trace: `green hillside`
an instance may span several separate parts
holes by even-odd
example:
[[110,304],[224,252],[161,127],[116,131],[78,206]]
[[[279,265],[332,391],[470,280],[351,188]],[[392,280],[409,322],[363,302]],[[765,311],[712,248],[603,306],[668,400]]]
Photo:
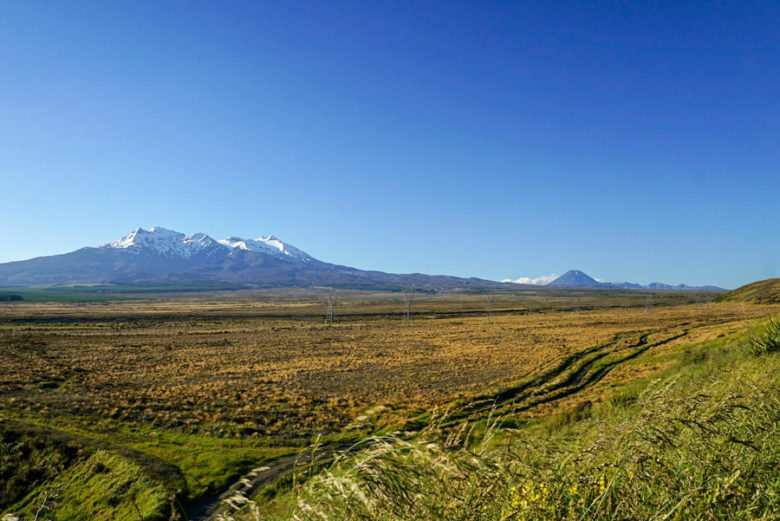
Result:
[[780,303],[780,278],[774,278],[751,283],[731,291],[717,298],[716,301],[721,302],[750,302],[760,304]]

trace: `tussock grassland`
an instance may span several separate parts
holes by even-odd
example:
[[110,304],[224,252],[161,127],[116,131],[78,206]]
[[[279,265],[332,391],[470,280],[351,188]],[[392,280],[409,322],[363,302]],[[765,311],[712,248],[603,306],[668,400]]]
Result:
[[[592,519],[627,520],[648,519],[743,520],[780,519],[780,353],[754,355],[745,336],[708,343],[696,357],[658,377],[640,383],[630,393],[619,394],[600,407],[544,421],[518,431],[494,430],[496,420],[476,436],[470,429],[454,434],[434,423],[412,440],[389,436],[374,438],[358,455],[342,458],[297,491],[292,512],[277,519],[408,520],[573,520]],[[237,517],[248,519],[268,519],[256,508]]]
[[[331,451],[374,435],[430,429],[433,409],[450,410],[448,419],[437,421],[439,431],[451,436],[464,422],[481,432],[489,414],[503,419],[495,426],[503,433],[548,417],[583,417],[616,394],[626,393],[636,381],[697,357],[703,344],[745,329],[747,323],[778,311],[778,306],[708,304],[711,294],[653,293],[650,309],[644,292],[523,292],[494,295],[489,305],[484,295],[421,295],[413,303],[413,326],[404,327],[402,295],[341,292],[333,327],[324,325],[327,294],[203,295],[103,303],[7,303],[0,306],[0,422],[8,433],[27,432],[32,437],[60,436],[82,451],[79,457],[64,457],[44,472],[12,470],[0,476],[0,491],[13,480],[14,495],[0,495],[0,513],[39,505],[58,477],[78,476],[84,483],[93,483],[80,466],[100,452],[137,468],[145,519],[170,514],[172,504],[183,514],[202,512],[225,488],[252,469],[285,461],[316,442]],[[262,497],[289,500],[290,474],[280,474],[272,490],[264,489]],[[115,501],[132,504],[126,495],[98,494],[94,512],[116,511]],[[63,503],[77,504],[81,500],[64,481],[57,481]],[[29,468],[38,469],[46,451],[34,445],[29,459]],[[13,443],[0,450],[4,462],[13,459]],[[117,519],[138,517],[136,509],[126,510]]]

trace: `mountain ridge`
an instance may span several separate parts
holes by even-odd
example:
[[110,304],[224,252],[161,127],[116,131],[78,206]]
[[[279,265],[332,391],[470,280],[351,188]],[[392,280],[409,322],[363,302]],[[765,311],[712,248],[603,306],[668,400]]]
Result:
[[200,232],[188,235],[161,227],[156,226],[146,230],[139,227],[118,240],[100,245],[99,248],[120,249],[137,252],[147,249],[169,256],[190,257],[194,255],[213,252],[223,248],[259,252],[282,257],[286,256],[304,261],[315,260],[311,256],[301,250],[283,242],[272,235],[262,236],[252,239],[246,239],[235,236],[230,236],[226,239],[216,240],[205,234]]
[[369,289],[382,287],[432,289],[500,288],[518,287],[541,288],[688,290],[722,290],[714,286],[693,287],[682,284],[675,286],[659,283],[644,284],[609,282],[593,278],[580,270],[572,270],[542,286],[481,279],[416,273],[396,274],[332,264],[318,260],[304,251],[271,235],[259,236],[252,239],[230,236],[225,239],[215,239],[203,233],[186,234],[156,226],[148,229],[137,228],[119,239],[93,247],[85,247],[68,253],[0,264],[0,285],[5,287],[63,284],[129,283],[160,280],[197,280],[254,285],[260,287],[286,287],[325,286]]
[[94,247],[85,247],[68,253],[0,264],[0,286],[13,287],[58,284],[122,283],[157,280],[202,280],[255,285],[259,287],[295,287],[318,286],[346,287],[363,289],[415,287],[421,289],[507,288],[507,284],[483,279],[421,274],[396,274],[360,269],[323,262],[271,235],[248,239],[238,237],[216,240],[202,233],[188,235],[161,227],[137,228],[120,239]]
[[689,286],[685,284],[674,285],[656,282],[644,285],[628,282],[612,282],[602,281],[591,277],[580,270],[569,270],[569,271],[545,285],[551,287],[565,287],[619,289],[647,289],[652,290],[705,291],[726,291],[725,289],[710,285],[704,286]]

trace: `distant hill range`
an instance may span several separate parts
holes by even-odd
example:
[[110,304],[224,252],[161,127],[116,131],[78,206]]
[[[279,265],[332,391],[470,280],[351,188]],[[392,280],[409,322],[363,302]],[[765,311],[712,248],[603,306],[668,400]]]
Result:
[[[359,269],[320,261],[307,253],[271,235],[248,239],[237,237],[216,240],[202,233],[189,235],[159,227],[147,229],[138,228],[118,240],[96,247],[85,247],[69,253],[0,264],[0,287],[18,287],[52,285],[82,285],[155,283],[171,286],[181,285],[217,289],[226,285],[257,287],[330,287],[335,288],[396,290],[410,288],[426,290],[473,289],[514,289],[519,285],[476,278],[465,278],[442,275],[410,274],[396,274]],[[599,281],[578,270],[572,270],[548,284],[549,288],[580,288],[699,290],[720,290],[714,286],[694,287],[683,285],[615,283]],[[207,285],[193,286],[192,281],[208,282]],[[527,285],[523,287],[537,289],[541,286]]]
[[72,284],[131,283],[146,281],[215,281],[259,287],[305,287],[322,286],[361,289],[399,289],[406,288],[429,289],[507,288],[506,284],[482,279],[420,274],[396,274],[363,270],[323,262],[273,236],[263,236],[253,239],[233,237],[218,241],[202,233],[188,235],[159,227],[147,229],[138,228],[120,239],[97,247],[86,247],[69,253],[0,264],[0,286],[11,287]]
[[780,303],[780,278],[775,278],[755,282],[742,286],[719,297],[715,300],[723,302],[751,302],[759,304],[773,304]]
[[688,290],[711,291],[725,291],[724,289],[714,286],[690,286],[683,284],[673,285],[656,282],[645,285],[627,282],[613,282],[601,281],[593,278],[579,270],[571,270],[547,284],[548,287],[576,288],[632,289],[661,290],[676,290],[681,291]]

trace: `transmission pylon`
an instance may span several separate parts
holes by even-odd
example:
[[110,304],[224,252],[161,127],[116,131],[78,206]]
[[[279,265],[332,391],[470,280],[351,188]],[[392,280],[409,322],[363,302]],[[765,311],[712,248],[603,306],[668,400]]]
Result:
[[412,324],[412,302],[414,294],[414,289],[404,291],[404,295],[405,309],[403,319],[403,325],[407,325],[407,326]]
[[337,298],[335,293],[328,294],[328,312],[326,316],[326,324],[333,325],[335,317],[336,311]]

